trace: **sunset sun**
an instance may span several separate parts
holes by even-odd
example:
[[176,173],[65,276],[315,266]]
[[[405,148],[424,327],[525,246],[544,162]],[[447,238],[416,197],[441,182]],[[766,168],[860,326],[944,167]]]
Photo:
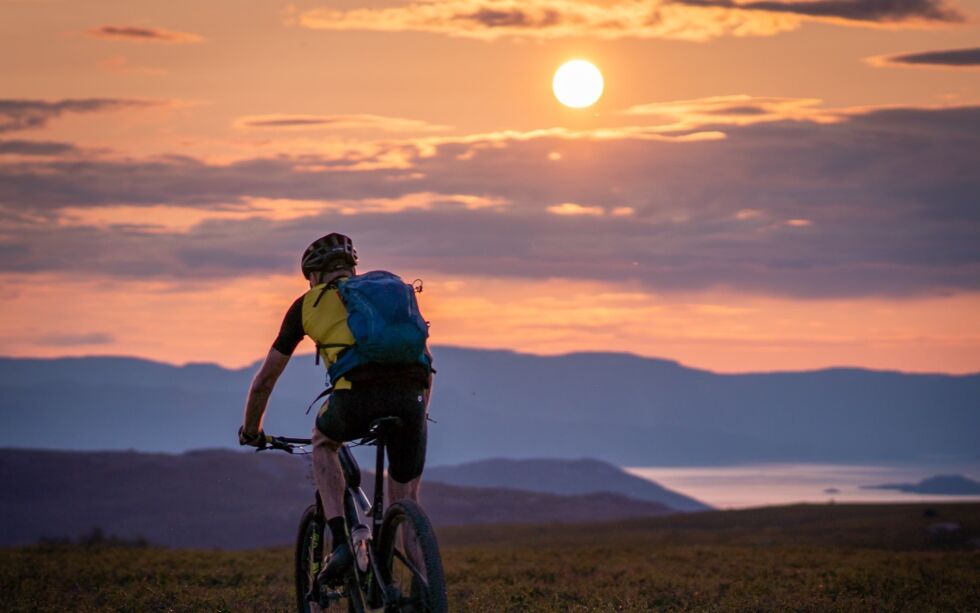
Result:
[[567,62],[558,68],[554,75],[552,84],[554,93],[559,102],[571,108],[584,108],[592,105],[601,97],[604,85],[602,74],[596,66],[585,60],[576,59]]

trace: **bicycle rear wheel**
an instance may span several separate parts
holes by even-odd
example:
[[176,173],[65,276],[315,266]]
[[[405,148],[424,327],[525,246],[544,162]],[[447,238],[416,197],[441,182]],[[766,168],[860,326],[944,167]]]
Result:
[[314,613],[320,610],[318,605],[314,608],[308,598],[312,590],[323,559],[323,527],[322,519],[318,517],[316,505],[311,505],[304,512],[300,522],[295,551],[295,574],[297,609],[300,613]]
[[427,517],[419,505],[411,500],[402,500],[391,505],[385,513],[381,531],[379,547],[380,565],[384,583],[396,588],[400,595],[397,611],[418,612],[442,613],[448,611],[445,581],[440,554],[435,534]]

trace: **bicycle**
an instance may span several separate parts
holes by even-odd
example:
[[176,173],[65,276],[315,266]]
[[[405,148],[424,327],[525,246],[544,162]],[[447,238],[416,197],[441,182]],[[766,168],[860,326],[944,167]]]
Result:
[[[322,566],[325,522],[320,494],[315,492],[315,503],[305,510],[300,521],[295,553],[295,569],[297,608],[302,613],[313,613],[312,603],[326,609],[346,598],[349,611],[356,613],[382,609],[385,613],[427,611],[437,613],[448,611],[444,574],[435,533],[423,509],[414,501],[407,499],[396,501],[385,509],[383,480],[386,437],[402,421],[397,417],[383,417],[372,422],[367,436],[356,443],[344,443],[338,452],[345,480],[344,509],[348,530],[348,542],[355,560],[345,575],[342,584],[333,591],[323,593],[315,580]],[[373,502],[369,501],[360,486],[362,473],[350,448],[356,445],[373,445],[377,448]],[[266,447],[292,453],[311,443],[311,439],[266,436]]]

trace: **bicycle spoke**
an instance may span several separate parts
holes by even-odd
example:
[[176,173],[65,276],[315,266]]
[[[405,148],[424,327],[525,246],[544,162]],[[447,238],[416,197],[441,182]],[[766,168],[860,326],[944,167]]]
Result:
[[422,583],[424,587],[428,587],[428,583],[423,572],[419,570],[405,554],[398,549],[394,549],[394,556],[400,561],[412,572],[413,576],[418,578]]

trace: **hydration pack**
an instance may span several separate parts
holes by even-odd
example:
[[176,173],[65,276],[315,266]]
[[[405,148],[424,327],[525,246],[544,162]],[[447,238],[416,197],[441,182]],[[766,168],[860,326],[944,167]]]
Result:
[[339,295],[345,306],[348,314],[347,323],[356,343],[341,353],[337,361],[328,368],[330,379],[335,382],[353,369],[370,363],[381,364],[419,364],[431,371],[431,362],[425,350],[428,336],[428,325],[420,311],[413,286],[405,283],[395,274],[385,271],[374,271],[340,280],[337,286]]

